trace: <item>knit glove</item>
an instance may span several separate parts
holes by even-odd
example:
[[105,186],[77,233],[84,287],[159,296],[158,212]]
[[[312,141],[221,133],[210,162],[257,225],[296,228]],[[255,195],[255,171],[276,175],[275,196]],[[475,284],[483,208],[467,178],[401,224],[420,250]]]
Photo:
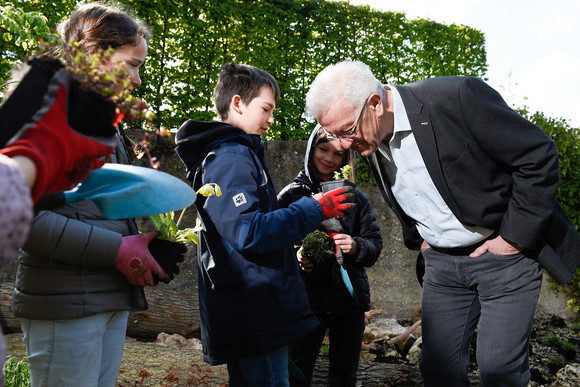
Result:
[[[35,163],[37,170],[37,174],[31,197],[35,203],[44,194],[70,189],[76,184],[86,178],[91,170],[101,167],[106,162],[106,157],[113,152],[116,144],[116,135],[98,138],[81,134],[78,130],[73,129],[67,120],[68,100],[71,82],[70,75],[66,70],[59,70],[54,75],[49,85],[40,109],[34,114],[32,122],[24,126],[5,148],[0,152],[8,157],[21,156],[27,157]],[[90,116],[85,120],[92,120]]]
[[148,285],[155,286],[158,279],[166,283],[170,282],[170,277],[160,266],[150,253],[148,247],[149,242],[159,235],[157,231],[151,231],[146,233],[123,237],[114,265],[129,281],[133,285],[144,286]]
[[313,198],[318,201],[323,211],[324,219],[335,217],[343,217],[345,211],[355,206],[355,203],[345,203],[345,201],[350,199],[354,196],[353,187],[349,186],[342,187],[326,192],[321,192],[313,195]]

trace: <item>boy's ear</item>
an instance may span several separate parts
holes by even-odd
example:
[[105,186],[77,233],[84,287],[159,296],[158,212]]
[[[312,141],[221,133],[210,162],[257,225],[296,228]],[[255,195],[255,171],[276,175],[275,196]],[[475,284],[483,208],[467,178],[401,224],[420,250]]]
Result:
[[230,105],[230,109],[234,111],[236,113],[241,115],[242,113],[242,109],[241,105],[243,104],[243,101],[239,95],[234,95],[231,100]]

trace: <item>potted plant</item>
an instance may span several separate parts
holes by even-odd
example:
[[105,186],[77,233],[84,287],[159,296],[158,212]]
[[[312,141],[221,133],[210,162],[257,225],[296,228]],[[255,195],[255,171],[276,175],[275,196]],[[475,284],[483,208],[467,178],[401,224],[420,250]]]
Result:
[[[201,220],[197,218],[195,227],[189,228],[179,229],[179,225],[182,219],[186,209],[183,209],[176,223],[175,220],[175,213],[173,212],[148,216],[154,228],[161,234],[150,242],[148,247],[151,254],[168,275],[173,279],[175,268],[180,259],[187,250],[187,244],[192,242],[197,245],[199,244],[199,237],[196,233],[204,228],[201,224]],[[206,197],[213,196],[221,197],[221,189],[217,184],[209,183],[199,189],[195,194],[201,194]]]
[[[348,186],[356,188],[356,184],[349,180],[353,172],[352,165],[347,164],[338,170],[334,172],[334,180],[326,181],[319,183],[321,184],[322,192],[327,192],[341,187]],[[345,214],[349,214],[353,209],[348,209],[350,210],[346,210]]]
[[332,243],[330,237],[326,232],[320,230],[316,230],[306,235],[306,236],[303,240],[299,252],[313,264],[324,262],[329,257],[333,256],[334,254],[332,250]]
[[322,191],[326,192],[345,186],[349,186],[356,187],[356,184],[348,180],[352,176],[353,170],[352,166],[347,164],[338,170],[334,172],[334,180],[329,181],[321,182]]

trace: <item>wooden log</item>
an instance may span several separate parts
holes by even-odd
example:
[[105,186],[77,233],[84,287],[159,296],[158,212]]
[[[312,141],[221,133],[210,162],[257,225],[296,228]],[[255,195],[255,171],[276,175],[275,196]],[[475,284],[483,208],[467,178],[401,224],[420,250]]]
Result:
[[175,291],[169,290],[157,288],[145,288],[145,292],[149,308],[145,311],[130,313],[127,329],[127,335],[131,337],[156,338],[159,333],[164,332],[170,334],[176,333],[188,338],[195,337],[200,338],[200,325],[199,318],[198,297],[197,293]]
[[4,333],[16,333],[21,332],[20,319],[15,317],[11,311],[11,302],[12,294],[14,286],[13,282],[3,282],[0,286],[0,324]]
[[[148,301],[149,309],[145,311],[130,313],[127,328],[127,335],[131,337],[146,338],[156,338],[159,333],[164,332],[170,334],[177,333],[187,338],[200,337],[198,299],[197,293],[175,291],[157,287],[155,288],[146,288],[145,293]],[[17,333],[21,331],[19,318],[14,317],[10,309],[12,292],[14,285],[10,282],[0,284],[0,324],[4,333]]]

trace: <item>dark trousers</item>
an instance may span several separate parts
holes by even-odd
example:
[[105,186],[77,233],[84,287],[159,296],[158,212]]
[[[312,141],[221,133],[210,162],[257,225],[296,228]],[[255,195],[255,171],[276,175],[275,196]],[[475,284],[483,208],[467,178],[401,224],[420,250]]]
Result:
[[526,387],[530,378],[528,352],[529,342],[534,313],[539,295],[543,270],[538,262],[521,254],[503,256],[487,253],[478,258],[472,258],[467,255],[455,256],[428,249],[423,252],[425,263],[422,308],[422,331],[423,341],[420,367],[426,387],[458,387],[471,386],[468,378],[469,350],[472,335],[477,327],[477,360],[480,376],[480,386]]
[[317,357],[327,329],[329,329],[329,338],[330,342],[329,353],[329,371],[328,378],[329,386],[355,386],[361,346],[365,326],[364,319],[364,311],[345,314],[322,314],[318,316],[321,322],[319,326],[303,338],[289,346],[289,357],[306,377],[305,381],[299,380],[295,375],[290,374],[290,386],[310,386]]

